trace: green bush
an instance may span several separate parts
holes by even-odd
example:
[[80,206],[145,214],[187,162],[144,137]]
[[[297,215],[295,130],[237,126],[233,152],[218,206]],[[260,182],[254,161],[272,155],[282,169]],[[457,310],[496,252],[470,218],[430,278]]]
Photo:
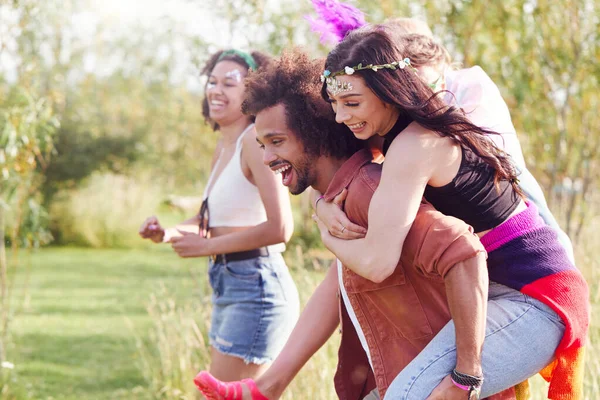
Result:
[[164,197],[160,185],[148,178],[139,179],[111,173],[95,173],[78,188],[58,192],[50,209],[52,217],[52,228],[58,243],[62,244],[98,247],[138,247],[145,244],[137,234],[139,227],[145,218],[155,213]]
[[54,142],[55,154],[44,172],[45,179],[43,189],[44,196],[47,203],[51,203],[53,195],[62,189],[74,188],[96,171],[105,170],[117,173],[121,173],[135,161],[140,155],[139,146],[136,146],[136,138],[128,137],[94,136],[85,125],[78,125],[72,121],[66,121],[58,131]]

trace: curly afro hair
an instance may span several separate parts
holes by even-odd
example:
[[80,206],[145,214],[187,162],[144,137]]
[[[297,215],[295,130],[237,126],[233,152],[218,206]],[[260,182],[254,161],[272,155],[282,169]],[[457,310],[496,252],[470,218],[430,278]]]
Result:
[[285,105],[287,126],[299,139],[303,143],[305,151],[310,155],[319,156],[323,155],[339,158],[347,158],[365,146],[363,142],[356,138],[346,126],[335,121],[335,115],[330,104],[322,99],[321,94],[320,74],[323,69],[323,60],[312,60],[302,51],[295,49],[282,55],[280,59],[274,61],[267,66],[249,74],[246,80],[246,97],[242,105],[242,112],[248,115],[255,116],[262,111],[280,104]]
[[[214,53],[205,64],[201,71],[201,76],[209,76],[212,72],[218,62],[223,61],[232,61],[237,63],[248,71],[249,71],[250,67],[244,59],[238,55],[232,54],[225,55],[221,59],[221,55],[227,50],[221,50]],[[271,62],[272,58],[268,55],[264,53],[256,51],[254,51],[248,54],[250,54],[256,63],[259,69]],[[210,119],[208,100],[206,96],[205,96],[202,102],[202,114],[205,120],[215,131],[219,129],[219,125]]]

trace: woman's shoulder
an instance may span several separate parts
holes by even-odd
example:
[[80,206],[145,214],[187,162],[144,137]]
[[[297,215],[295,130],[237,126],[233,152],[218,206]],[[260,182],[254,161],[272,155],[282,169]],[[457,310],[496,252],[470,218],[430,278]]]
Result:
[[258,145],[256,141],[257,135],[256,129],[255,129],[254,125],[250,125],[242,134],[244,136],[241,138],[242,144],[245,148],[246,147],[250,145],[256,145],[257,148],[259,146]]
[[253,154],[255,155],[260,153],[260,147],[256,140],[257,136],[257,132],[253,126],[243,133],[243,137],[241,138],[242,156],[244,158],[244,153],[249,154]]
[[410,154],[414,152],[429,151],[436,149],[446,149],[456,145],[454,143],[451,139],[443,137],[434,131],[430,130],[416,122],[412,122],[398,135],[394,138],[389,148],[388,153],[391,151],[397,153],[406,154]]
[[444,171],[455,163],[456,158],[460,157],[460,151],[459,147],[452,139],[440,136],[439,134],[424,127],[417,123],[413,122],[399,135],[395,138],[388,149],[384,163],[384,168],[387,163],[389,169],[400,170],[417,175],[417,171],[428,178],[428,182],[432,177],[439,175],[440,171]]

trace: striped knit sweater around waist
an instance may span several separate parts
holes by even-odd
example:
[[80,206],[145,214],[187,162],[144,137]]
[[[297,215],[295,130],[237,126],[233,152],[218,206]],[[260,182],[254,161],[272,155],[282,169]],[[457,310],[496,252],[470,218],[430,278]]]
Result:
[[548,398],[555,400],[583,400],[584,347],[588,329],[590,314],[589,293],[587,283],[579,271],[569,260],[554,231],[544,224],[534,204],[530,203],[525,210],[483,236],[481,240],[488,253],[489,280],[506,285],[547,304],[561,317],[566,326],[565,334],[555,352],[555,361],[539,373],[550,383]]

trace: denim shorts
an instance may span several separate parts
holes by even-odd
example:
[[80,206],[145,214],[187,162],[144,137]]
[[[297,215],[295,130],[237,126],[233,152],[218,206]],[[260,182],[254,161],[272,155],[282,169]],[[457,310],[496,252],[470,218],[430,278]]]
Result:
[[276,253],[246,260],[217,263],[209,262],[209,278],[213,293],[212,298],[213,308],[209,337],[211,346],[221,353],[241,358],[247,363],[262,364],[272,361],[279,353],[297,321],[299,314],[299,303],[298,292],[281,254]]

